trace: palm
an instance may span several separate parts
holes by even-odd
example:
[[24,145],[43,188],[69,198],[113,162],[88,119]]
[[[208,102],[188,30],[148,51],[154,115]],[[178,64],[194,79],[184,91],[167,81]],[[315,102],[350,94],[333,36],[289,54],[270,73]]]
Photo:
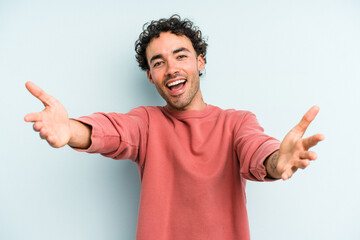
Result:
[[27,81],[26,86],[29,91],[44,104],[45,108],[43,111],[36,113],[30,113],[25,116],[25,121],[30,122],[34,122],[34,130],[40,132],[40,137],[47,140],[50,145],[57,148],[66,145],[69,141],[71,136],[70,127],[68,116],[67,112],[63,105],[53,97],[45,93],[43,90],[33,83]]

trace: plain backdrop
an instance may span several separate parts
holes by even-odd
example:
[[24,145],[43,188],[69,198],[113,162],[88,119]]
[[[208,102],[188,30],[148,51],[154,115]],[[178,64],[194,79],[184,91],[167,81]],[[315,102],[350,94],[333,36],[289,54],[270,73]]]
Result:
[[209,43],[205,76],[200,80],[205,102],[225,108],[252,110],[267,133],[281,140],[312,105],[320,105],[321,111],[304,136],[322,132],[327,139],[314,148],[320,158],[304,170],[299,170],[291,180],[268,183],[248,182],[247,195],[251,235],[253,240],[272,239],[312,239],[360,239],[359,143],[360,101],[360,1],[350,0],[208,1],[177,1],[65,0],[59,1],[37,0],[0,0],[0,100],[1,105],[0,144],[0,240],[99,240],[135,239],[140,187],[137,165],[129,160],[114,161],[95,154],[79,153],[68,147],[53,149],[34,132],[31,124],[24,122],[23,117],[30,112],[42,111],[43,105],[24,88],[25,81],[33,81],[64,104],[72,118],[99,111],[124,113],[139,105],[164,105],[155,88],[148,81],[144,72],[139,69],[135,60],[134,43],[142,30],[142,25],[151,20],[170,16],[175,13],[194,21],[202,30]]

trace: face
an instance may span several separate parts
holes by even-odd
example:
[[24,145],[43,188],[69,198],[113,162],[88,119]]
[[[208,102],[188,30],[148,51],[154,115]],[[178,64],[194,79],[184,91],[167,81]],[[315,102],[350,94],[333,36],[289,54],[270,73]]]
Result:
[[150,68],[147,72],[147,75],[151,83],[155,85],[159,93],[167,103],[168,109],[173,110],[183,111],[186,110],[197,110],[202,109],[205,105],[199,87],[199,72],[204,68],[205,64],[204,59],[202,55],[197,56],[190,39],[185,36],[180,36],[167,32],[163,32],[156,38],[152,39],[147,48],[146,51],[147,60]]

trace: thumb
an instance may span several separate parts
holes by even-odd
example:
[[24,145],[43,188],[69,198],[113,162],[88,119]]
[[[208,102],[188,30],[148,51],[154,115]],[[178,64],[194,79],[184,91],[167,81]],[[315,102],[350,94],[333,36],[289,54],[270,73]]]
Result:
[[314,106],[308,110],[305,114],[301,120],[293,129],[294,130],[299,133],[300,133],[302,137],[303,135],[310,124],[315,118],[318,113],[320,109],[318,106]]

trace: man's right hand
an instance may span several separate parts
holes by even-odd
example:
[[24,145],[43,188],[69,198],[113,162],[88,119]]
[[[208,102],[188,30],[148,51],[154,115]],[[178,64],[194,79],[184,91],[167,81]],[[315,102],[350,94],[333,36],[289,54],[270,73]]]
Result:
[[25,116],[24,119],[27,122],[32,122],[35,124],[33,126],[34,130],[40,133],[40,137],[48,142],[52,147],[59,148],[69,143],[71,136],[71,132],[70,121],[66,110],[62,104],[57,100],[53,97],[44,92],[40,87],[31,82],[26,82],[25,86],[33,96],[37,98],[44,104],[45,108],[43,111],[35,113],[30,113]]

